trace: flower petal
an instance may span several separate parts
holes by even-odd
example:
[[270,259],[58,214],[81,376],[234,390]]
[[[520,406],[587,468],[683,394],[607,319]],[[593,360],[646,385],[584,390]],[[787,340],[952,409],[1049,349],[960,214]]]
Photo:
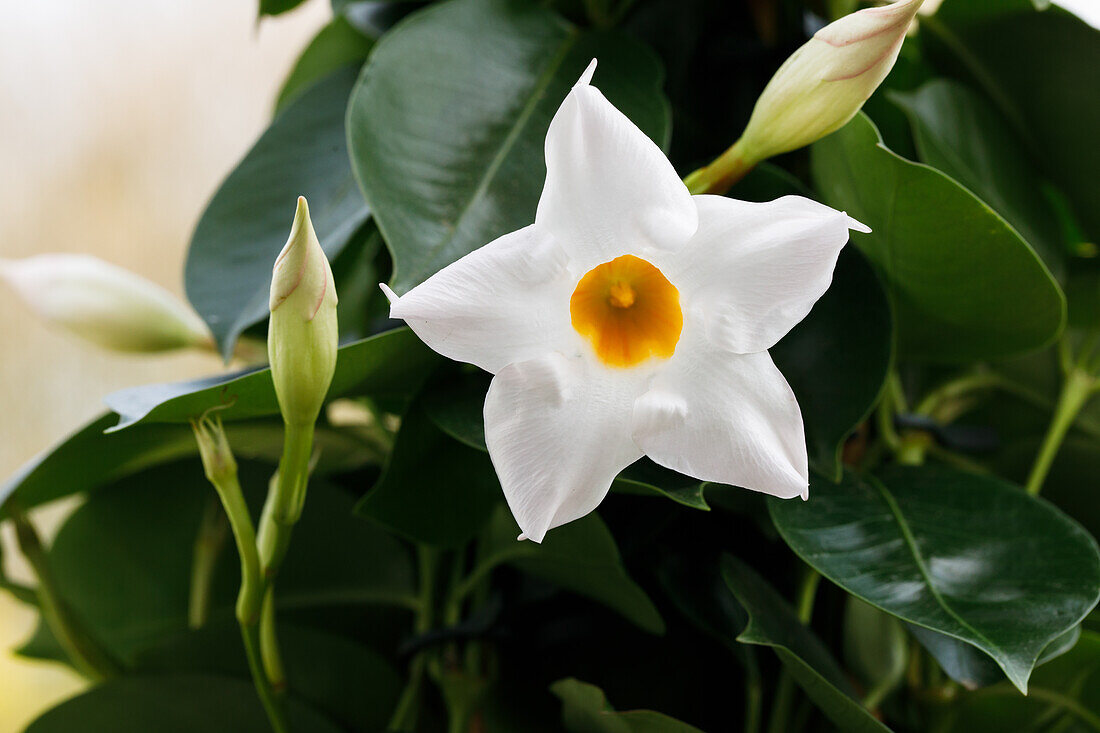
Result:
[[676,354],[653,381],[650,390],[636,400],[633,419],[633,439],[652,461],[701,480],[730,484],[784,498],[806,495],[808,484],[808,464],[803,422],[794,394],[768,353],[736,354],[715,348],[697,331],[679,346]]
[[429,347],[448,358],[474,364],[494,374],[512,362],[527,360],[561,348],[577,339],[570,323],[569,300],[574,283],[567,269],[565,252],[532,225],[503,236],[456,261],[399,298],[383,285],[391,302],[391,317],[403,319]]
[[754,353],[771,347],[805,316],[830,285],[838,254],[849,238],[848,230],[870,231],[843,213],[803,197],[787,196],[768,203],[755,203],[709,195],[693,196],[699,212],[699,229],[680,253],[671,259],[666,274],[680,290],[686,306],[699,309],[704,316],[708,336],[721,346],[738,353]]
[[546,179],[536,216],[536,223],[557,235],[561,242],[586,269],[628,252],[638,253],[648,247],[671,250],[682,246],[696,229],[697,215],[688,191],[659,147],[588,82],[594,69],[595,60],[556,112],[545,139]]
[[609,370],[589,363],[585,358],[569,358],[557,353],[507,366],[494,377],[484,407],[486,443],[510,509],[526,537],[540,543],[548,530],[579,518],[593,511],[601,503],[617,473],[643,455],[630,437],[630,419],[636,397],[644,391],[646,370]]

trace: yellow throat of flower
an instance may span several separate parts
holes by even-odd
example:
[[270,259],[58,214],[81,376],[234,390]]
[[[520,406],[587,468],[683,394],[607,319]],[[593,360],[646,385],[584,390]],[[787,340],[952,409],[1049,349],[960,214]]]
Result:
[[637,365],[652,357],[668,358],[673,355],[683,327],[683,318],[678,291],[656,267],[644,259],[631,255],[624,255],[591,269],[580,279],[570,300],[571,322],[576,331],[589,341],[601,362],[608,366],[623,368]]

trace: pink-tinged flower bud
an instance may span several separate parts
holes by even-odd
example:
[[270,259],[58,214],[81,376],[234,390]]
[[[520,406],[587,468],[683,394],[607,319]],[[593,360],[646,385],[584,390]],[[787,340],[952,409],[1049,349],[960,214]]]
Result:
[[284,419],[289,424],[312,425],[316,420],[334,374],[338,344],[337,297],[331,268],[311,223],[306,199],[300,196],[289,239],[274,264],[269,305],[271,313],[268,342],[268,351],[275,388]]
[[37,314],[49,323],[63,328],[102,347],[125,352],[157,352],[187,347],[211,348],[211,338],[203,322],[188,306],[163,288],[131,272],[91,256],[74,254],[44,254],[20,260],[0,260],[0,280],[5,280]]
[[910,24],[923,0],[900,0],[890,5],[861,10],[841,18],[821,29],[779,68],[759,98],[740,141],[741,155],[754,162],[803,147],[835,131],[851,120],[892,69]]

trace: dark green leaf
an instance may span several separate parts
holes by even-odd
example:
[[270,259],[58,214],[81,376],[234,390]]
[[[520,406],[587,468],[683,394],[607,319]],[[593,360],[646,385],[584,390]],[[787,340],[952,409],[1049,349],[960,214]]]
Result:
[[1024,239],[1036,249],[1053,273],[1063,274],[1067,246],[1063,243],[1056,213],[1043,191],[1038,172],[1027,156],[1025,146],[1017,140],[1007,123],[989,102],[959,83],[937,78],[911,93],[896,93],[890,96],[909,116],[922,160],[947,174],[974,193],[1009,222]]
[[292,10],[305,1],[303,0],[259,0],[259,11],[261,15],[277,15]]
[[865,709],[855,697],[854,691],[840,668],[820,640],[799,621],[790,605],[750,567],[732,556],[725,556],[722,561],[722,573],[729,589],[748,614],[749,622],[737,639],[744,643],[773,647],[786,669],[811,699],[840,730],[853,733],[864,732],[882,733],[889,730]]
[[[280,414],[269,368],[184,382],[129,388],[105,397],[106,404],[120,416],[119,424],[111,430],[122,431],[138,424],[188,422],[214,407],[225,406],[218,414],[226,421]],[[438,362],[438,358],[409,329],[400,328],[340,347],[329,398],[352,395],[409,399]]]
[[373,41],[358,31],[341,15],[336,15],[327,25],[322,28],[300,55],[278,94],[275,112],[281,112],[302,92],[317,81],[345,66],[363,63],[373,45]]
[[882,272],[896,312],[899,351],[905,356],[947,361],[999,357],[1040,347],[1056,337],[1065,319],[1065,300],[1053,278],[1031,248],[994,211],[951,178],[932,168],[905,160],[884,147],[872,122],[861,113],[842,129],[813,145],[812,164],[815,182],[826,203],[846,211],[875,230],[870,234],[853,233],[852,240]]
[[566,678],[553,683],[550,687],[551,692],[562,700],[562,721],[566,730],[572,733],[703,733],[699,729],[658,712],[647,710],[635,710],[623,712],[615,712],[608,702],[602,690],[595,686],[572,678]]
[[849,248],[842,252],[829,289],[806,318],[769,351],[794,391],[803,415],[810,461],[817,470],[837,479],[841,473],[840,452],[846,439],[867,416],[878,399],[893,357],[893,329],[889,303],[875,274],[863,256]]
[[[288,677],[288,690],[292,697],[309,704],[349,730],[381,731],[385,729],[401,690],[402,681],[384,657],[355,641],[316,629],[280,622],[278,628],[279,645]],[[182,673],[215,674],[235,677],[247,681],[251,679],[241,640],[241,632],[235,620],[226,619],[195,631],[190,631],[175,637],[165,644],[141,655],[136,665],[140,673],[178,674]]]
[[[26,733],[72,733],[76,730],[103,733],[196,733],[269,733],[271,729],[252,684],[243,680],[210,675],[160,675],[148,677],[130,677],[116,679],[69,700],[45,713],[26,729]],[[318,733],[340,733],[342,729],[298,701],[290,700],[288,723],[296,730]]]
[[488,528],[484,553],[488,564],[507,563],[519,569],[608,606],[643,629],[655,633],[664,633],[664,623],[658,611],[645,593],[625,572],[613,536],[596,513],[554,529],[541,544],[517,540],[519,528],[505,506],[499,505]]
[[600,59],[595,82],[611,101],[660,144],[668,139],[669,111],[661,90],[661,69],[654,55],[637,42],[619,34],[578,30],[539,4],[502,0],[457,0],[421,10],[385,35],[370,56],[349,105],[348,132],[355,171],[394,259],[393,288],[401,294],[448,264],[501,235],[532,223],[545,174],[543,142],[552,115],[592,58]]
[[927,25],[930,40],[938,40],[938,53],[932,54],[942,68],[958,73],[983,90],[1024,139],[1029,141],[1046,175],[1063,189],[1092,242],[1100,241],[1100,178],[1095,174],[1100,167],[1100,146],[1096,145],[1096,130],[1100,128],[1100,96],[1083,90],[1100,89],[1100,31],[1057,6],[1040,11],[1025,0],[1015,0],[1011,3],[950,0]]
[[894,467],[877,479],[862,480],[848,475],[839,485],[815,479],[808,502],[769,500],[769,508],[779,533],[800,557],[849,592],[902,619],[968,642],[990,655],[1016,686],[1025,691],[1032,668],[1047,645],[1080,622],[1100,598],[1100,558],[1095,541],[1084,529],[1043,500],[1029,496],[1018,487],[992,477],[966,474],[942,467]]
[[[49,562],[63,597],[83,619],[95,637],[126,661],[186,629],[193,547],[204,506],[214,494],[197,459],[163,465],[134,475],[92,495],[65,521],[49,551]],[[277,602],[284,608],[356,603],[391,603],[407,606],[413,596],[411,560],[399,541],[354,519],[352,497],[316,478],[311,483],[303,515],[294,532],[293,545],[279,579]],[[221,552],[212,589],[212,612],[231,619],[237,593],[239,563],[231,540]],[[272,466],[241,463],[241,479],[255,516],[266,492]],[[51,640],[44,626],[23,654],[52,656]]]
[[393,449],[382,476],[356,507],[356,512],[419,542],[448,547],[461,545],[478,533],[501,498],[501,490],[488,455],[460,443],[439,430],[428,417],[419,403],[415,403],[404,418]]
[[345,109],[355,77],[355,69],[346,69],[328,77],[300,95],[276,119],[218,189],[199,222],[192,239],[185,270],[185,284],[189,300],[209,326],[223,355],[229,356],[241,331],[267,317],[272,266],[289,233],[297,196],[304,195],[309,201],[312,221],[322,246],[331,261],[370,214],[355,184],[348,159],[344,127]]

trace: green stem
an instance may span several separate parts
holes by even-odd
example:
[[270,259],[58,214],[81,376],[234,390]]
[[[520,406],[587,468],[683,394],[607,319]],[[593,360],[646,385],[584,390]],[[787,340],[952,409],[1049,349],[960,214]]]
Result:
[[208,619],[211,602],[211,590],[218,559],[225,542],[229,529],[226,517],[216,496],[210,496],[205,504],[194,546],[193,553],[188,615],[188,628],[195,629],[203,627]]
[[743,141],[740,139],[708,165],[693,172],[684,179],[684,183],[692,194],[724,194],[735,184],[744,178],[755,166],[758,162],[745,154]]
[[[418,711],[417,707],[426,670],[427,658],[423,652],[418,652],[411,662],[409,678],[396,706],[388,727],[392,731],[411,731],[415,728]],[[414,626],[416,633],[422,634],[431,629],[436,566],[438,562],[437,550],[420,544],[418,548],[418,556],[420,591],[418,609]]]
[[744,733],[758,733],[761,723],[763,694],[761,681],[758,672],[746,672],[745,685],[745,708]]
[[[788,721],[793,704],[794,680],[785,667],[780,674],[767,731],[771,733],[785,733],[789,730]],[[808,566],[803,574],[798,593],[797,613],[800,622],[804,625],[808,625],[812,619],[813,608],[821,577],[820,573]]]
[[314,425],[296,425],[287,423],[285,428],[283,452],[276,477],[269,491],[261,517],[258,540],[261,564],[264,578],[270,581],[276,576],[288,549],[293,526],[301,516],[308,480],[309,462],[313,447]]
[[1026,488],[1029,494],[1038,495],[1066,434],[1079,413],[1096,389],[1097,379],[1090,374],[1078,368],[1073,368],[1067,375],[1057,402],[1051,422],[1026,484]]
[[288,733],[289,729],[286,722],[281,702],[276,696],[266,676],[260,649],[261,643],[261,634],[257,623],[249,624],[241,623],[241,631],[249,667],[257,692],[274,733]]
[[65,652],[74,668],[84,676],[96,681],[104,680],[118,675],[121,671],[121,664],[104,648],[98,643],[61,596],[49,565],[47,554],[35,527],[14,499],[9,499],[8,504],[9,515],[15,526],[17,542],[20,549],[35,575],[38,583],[36,590],[40,612],[44,621]]
[[276,616],[274,598],[274,584],[268,584],[263,603],[260,624],[260,651],[265,673],[275,695],[279,696],[285,693],[287,686],[287,682],[281,655],[279,648],[276,627]]

